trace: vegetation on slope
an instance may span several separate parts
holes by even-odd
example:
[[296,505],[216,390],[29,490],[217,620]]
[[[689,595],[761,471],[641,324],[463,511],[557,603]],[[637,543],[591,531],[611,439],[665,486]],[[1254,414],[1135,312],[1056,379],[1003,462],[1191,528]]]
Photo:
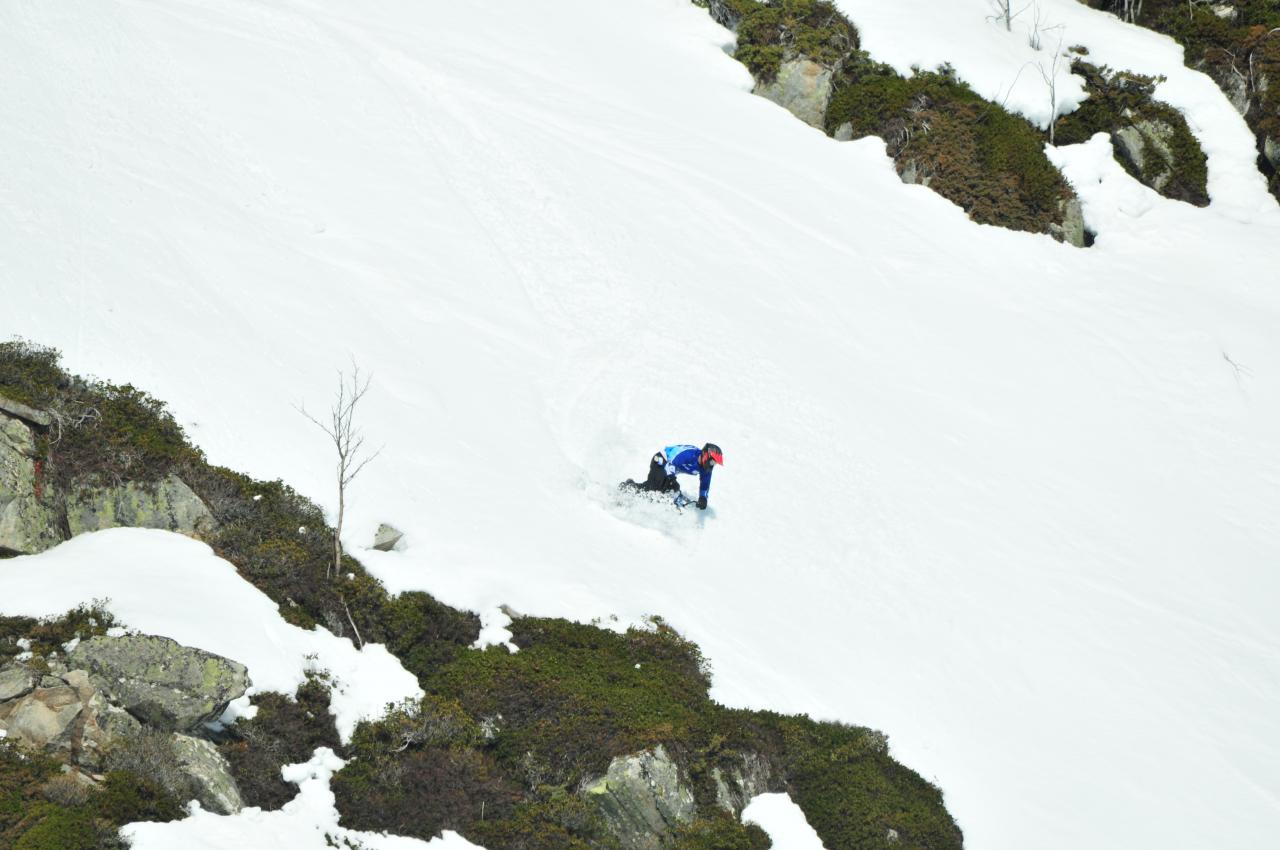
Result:
[[[1189,66],[1206,72],[1215,80],[1242,113],[1257,140],[1259,168],[1268,179],[1270,192],[1280,200],[1280,117],[1280,5],[1273,0],[1217,0],[1212,4],[1182,0],[1144,0],[1137,11],[1135,23],[1170,36],[1183,45],[1185,61]],[[1090,6],[1122,14],[1125,6],[1118,0],[1080,0]],[[1273,157],[1266,156],[1267,140],[1272,144]]]
[[[110,480],[125,483],[179,475],[206,502],[218,522],[207,542],[276,603],[285,619],[307,628],[321,623],[337,633],[384,643],[418,679],[427,695],[359,726],[349,747],[339,746],[322,678],[308,682],[293,696],[259,694],[257,717],[234,724],[221,746],[248,804],[276,808],[293,795],[279,777],[280,765],[305,760],[316,746],[331,746],[350,761],[332,782],[345,825],[428,838],[452,828],[491,850],[611,850],[619,845],[595,807],[580,794],[584,781],[602,775],[613,758],[660,746],[672,756],[696,796],[697,816],[670,839],[677,850],[762,850],[768,838],[725,814],[716,797],[715,772],[732,772],[750,754],[766,763],[772,787],[791,792],[829,849],[878,848],[945,850],[962,847],[962,835],[942,805],[941,791],[889,757],[884,738],[871,730],[767,713],[728,710],[709,699],[710,672],[698,648],[660,620],[622,633],[557,619],[517,618],[510,628],[519,651],[469,648],[479,635],[478,617],[441,604],[423,592],[392,596],[351,557],[337,578],[330,578],[332,532],[319,508],[281,482],[262,482],[206,463],[162,403],[136,390],[120,394],[62,371],[56,351],[22,342],[0,343],[0,393],[60,413],[61,438],[43,435],[41,461],[72,482],[110,470]],[[148,776],[147,758],[130,758],[132,797],[111,780],[70,805],[41,796],[54,768],[7,753],[9,767],[0,782],[0,835],[9,835],[15,847],[108,847],[121,820],[169,817],[176,797],[155,758],[156,776]],[[18,636],[51,650],[72,637],[103,633],[112,623],[106,612],[86,607],[44,624],[27,618],[0,619],[0,659],[16,654]],[[73,416],[92,397],[101,417]],[[166,450],[142,451],[159,440]]]

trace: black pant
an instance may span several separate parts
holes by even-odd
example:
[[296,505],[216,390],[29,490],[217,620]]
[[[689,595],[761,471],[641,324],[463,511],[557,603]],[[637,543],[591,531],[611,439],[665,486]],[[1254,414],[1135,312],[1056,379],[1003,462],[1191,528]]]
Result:
[[666,464],[666,459],[663,453],[659,452],[652,457],[647,479],[641,488],[648,491],[671,492],[680,490],[675,475],[668,475],[665,468]]

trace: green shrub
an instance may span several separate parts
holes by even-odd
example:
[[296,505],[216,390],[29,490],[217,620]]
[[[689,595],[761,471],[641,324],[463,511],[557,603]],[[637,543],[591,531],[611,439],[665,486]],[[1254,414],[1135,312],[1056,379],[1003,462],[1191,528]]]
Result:
[[329,691],[324,682],[312,676],[299,688],[294,699],[272,692],[257,694],[252,699],[258,713],[251,719],[240,718],[228,729],[229,739],[219,746],[228,762],[245,804],[275,811],[297,796],[297,787],[283,780],[280,772],[283,765],[308,761],[321,745],[341,751],[341,744],[329,707]]
[[834,723],[818,723],[805,717],[779,718],[785,749],[791,794],[828,850],[850,848],[896,848],[900,850],[960,850],[963,845],[962,833],[945,809],[941,791],[888,755],[885,739],[871,730]]
[[770,838],[761,827],[754,823],[745,824],[734,818],[726,812],[719,812],[709,816],[696,819],[693,823],[682,827],[676,833],[673,850],[768,850],[772,845]]
[[38,657],[54,653],[63,653],[63,645],[77,638],[82,640],[103,635],[118,624],[114,617],[106,607],[110,600],[95,600],[88,604],[83,604],[59,616],[40,619],[20,616],[12,617],[0,616],[0,659],[11,658],[24,651],[17,643],[21,638],[29,642],[30,651]]
[[357,752],[356,757],[334,777],[332,786],[344,825],[355,829],[383,831],[429,840],[444,829],[463,830],[470,824],[485,818],[509,818],[521,797],[519,788],[504,778],[501,770],[489,755],[473,749],[433,747],[411,747],[395,754]]
[[186,814],[184,807],[178,799],[154,782],[136,774],[118,770],[109,772],[105,777],[100,794],[93,803],[99,817],[116,828],[129,823],[144,821],[166,822],[183,818]]
[[16,338],[7,342],[0,342],[0,394],[12,400],[38,408],[47,407],[63,391],[69,386],[69,378],[60,366],[60,353],[55,349]]
[[742,17],[737,30],[738,45],[735,57],[749,68],[754,76],[765,81],[775,79],[782,61],[801,56],[832,67],[859,46],[857,30],[831,3],[824,0],[776,0],[771,4],[739,2],[733,6]]
[[577,797],[559,788],[543,787],[533,796],[518,804],[504,817],[488,817],[473,821],[461,830],[465,838],[490,850],[615,850],[619,843],[607,830],[595,809]]
[[913,167],[929,187],[963,208],[974,221],[1033,232],[1044,232],[1062,217],[1062,203],[1073,195],[1061,174],[1045,155],[1043,135],[1027,121],[980,97],[946,67],[936,72],[919,72],[905,79],[889,66],[871,61],[864,53],[855,55],[836,78],[825,121],[828,134],[849,123],[855,136],[878,135],[884,138],[900,173]]
[[26,815],[31,824],[17,838],[13,845],[13,850],[92,850],[97,842],[98,834],[91,813],[81,808],[68,808],[49,803],[35,803]]
[[542,775],[535,784],[567,785],[603,772],[612,758],[663,744],[689,743],[703,713],[712,707],[707,695],[709,680],[696,649],[662,624],[653,629],[631,629],[623,634],[558,619],[519,618],[510,627],[520,652],[512,654],[502,647],[460,653],[455,661],[424,682],[429,692],[457,701],[475,718],[501,718],[493,745],[500,761],[514,773],[525,772],[529,753]]
[[383,607],[375,633],[402,662],[408,670],[423,679],[453,660],[459,651],[473,644],[480,635],[480,621],[475,614],[450,608],[422,592],[407,592],[388,600]]

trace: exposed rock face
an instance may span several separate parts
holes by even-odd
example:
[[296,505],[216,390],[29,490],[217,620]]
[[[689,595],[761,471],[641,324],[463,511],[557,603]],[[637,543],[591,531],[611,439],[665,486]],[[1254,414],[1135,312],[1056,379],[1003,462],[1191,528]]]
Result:
[[1142,182],[1158,192],[1162,192],[1174,175],[1175,161],[1170,141],[1175,131],[1173,127],[1163,122],[1154,120],[1139,120],[1116,131],[1112,137],[1117,152],[1132,168]]
[[80,644],[67,656],[70,667],[88,670],[91,683],[111,700],[147,725],[170,731],[190,731],[218,717],[232,700],[244,695],[249,683],[246,668],[237,662],[197,649],[185,647],[168,638],[149,636],[95,637]]
[[26,694],[33,690],[38,677],[24,666],[14,664],[0,668],[0,702],[4,702]]
[[742,755],[742,763],[726,772],[717,767],[713,769],[712,776],[716,789],[717,804],[737,817],[755,796],[782,788],[776,787],[772,781],[772,772],[767,761],[755,753],[747,753]]
[[174,749],[182,770],[194,780],[199,791],[198,799],[203,807],[220,814],[234,814],[240,811],[244,804],[228,763],[215,746],[209,741],[175,733],[173,737]]
[[0,413],[0,554],[27,554],[43,551],[61,541],[56,514],[42,499],[43,484],[37,464],[37,454],[34,434],[21,419]]
[[130,483],[110,488],[80,488],[67,499],[67,524],[72,535],[116,527],[131,527],[170,530],[194,536],[205,534],[214,527],[214,518],[206,505],[179,477],[171,475],[156,484]]
[[0,704],[0,729],[4,730],[7,738],[13,739],[33,749],[48,750],[70,749],[74,723],[81,712],[83,705],[76,690],[62,683],[52,687],[38,687],[23,697]]
[[1062,224],[1053,223],[1049,227],[1050,234],[1061,241],[1076,247],[1083,247],[1085,243],[1085,222],[1081,203],[1076,197],[1061,202]]
[[734,10],[725,0],[694,0],[696,5],[706,6],[713,20],[732,31],[736,31],[742,19],[742,15]]
[[373,549],[380,551],[392,551],[403,538],[404,534],[394,527],[384,523],[379,525],[374,540]]
[[4,396],[0,394],[0,412],[26,421],[42,427],[49,427],[52,423],[53,419],[50,414]]
[[823,128],[824,117],[832,94],[832,70],[805,57],[783,61],[774,80],[768,84],[758,80],[754,92],[787,109],[798,118],[819,129]]
[[1263,139],[1263,153],[1268,162],[1276,169],[1280,171],[1280,139],[1275,139],[1267,137]]
[[696,813],[695,799],[690,788],[682,783],[678,766],[671,760],[661,745],[654,750],[613,760],[603,778],[585,784],[583,791],[585,798],[596,805],[610,830],[618,839],[624,850],[658,850],[677,827],[692,822]]

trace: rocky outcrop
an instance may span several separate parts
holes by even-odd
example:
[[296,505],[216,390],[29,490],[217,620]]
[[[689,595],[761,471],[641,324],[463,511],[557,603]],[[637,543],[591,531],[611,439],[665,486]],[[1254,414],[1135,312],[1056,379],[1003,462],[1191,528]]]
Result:
[[29,426],[18,418],[0,412],[0,554],[27,554],[42,551],[60,542],[57,514],[46,502],[34,435]]
[[79,488],[67,499],[67,525],[72,535],[119,527],[149,528],[173,531],[193,536],[200,536],[212,530],[214,525],[213,515],[203,501],[177,476],[171,475],[156,483],[130,482],[114,488]]
[[717,804],[737,817],[751,800],[760,794],[783,790],[782,784],[773,782],[772,771],[768,762],[756,753],[746,753],[741,756],[741,763],[726,770],[717,767],[712,769],[712,779],[715,786]]
[[204,808],[222,814],[233,814],[240,811],[244,805],[239,789],[231,773],[230,765],[213,744],[206,740],[175,733],[173,737],[173,745],[180,767],[194,782],[197,789],[198,799]]
[[41,427],[49,427],[53,421],[52,415],[45,411],[40,410],[2,395],[0,395],[0,412],[9,416],[21,419]]
[[706,7],[710,15],[715,21],[735,33],[742,19],[742,13],[725,0],[694,0],[695,5]]
[[1150,119],[1140,119],[1127,126],[1117,129],[1112,136],[1116,152],[1130,167],[1143,183],[1163,194],[1175,171],[1175,157],[1171,144],[1176,129],[1166,122]]
[[768,82],[758,80],[753,92],[785,108],[798,118],[816,128],[823,129],[825,116],[832,92],[832,70],[821,64],[804,57],[800,57],[781,63],[775,79]]
[[212,742],[177,729],[190,730],[224,710],[227,700],[243,693],[248,681],[243,665],[157,637],[126,638],[93,638],[78,645],[64,660],[53,655],[31,659],[40,671],[22,662],[0,667],[0,737],[22,748],[54,757],[87,782],[100,781],[106,771],[119,769],[123,752],[129,771],[147,776],[184,800],[194,795],[206,809],[224,814],[237,813],[244,805],[229,765]]
[[392,551],[403,538],[404,536],[402,532],[390,525],[384,523],[379,525],[374,538],[373,549],[380,551]]
[[185,647],[168,638],[149,636],[95,637],[80,644],[68,655],[68,666],[88,671],[91,683],[114,703],[151,727],[171,731],[190,731],[220,716],[231,701],[243,695],[250,684],[246,668],[237,662],[197,649]]
[[583,797],[595,805],[611,832],[625,850],[658,850],[679,826],[692,822],[696,814],[696,806],[692,789],[682,781],[679,768],[661,745],[655,749],[631,756],[614,758],[604,776],[583,786]]

